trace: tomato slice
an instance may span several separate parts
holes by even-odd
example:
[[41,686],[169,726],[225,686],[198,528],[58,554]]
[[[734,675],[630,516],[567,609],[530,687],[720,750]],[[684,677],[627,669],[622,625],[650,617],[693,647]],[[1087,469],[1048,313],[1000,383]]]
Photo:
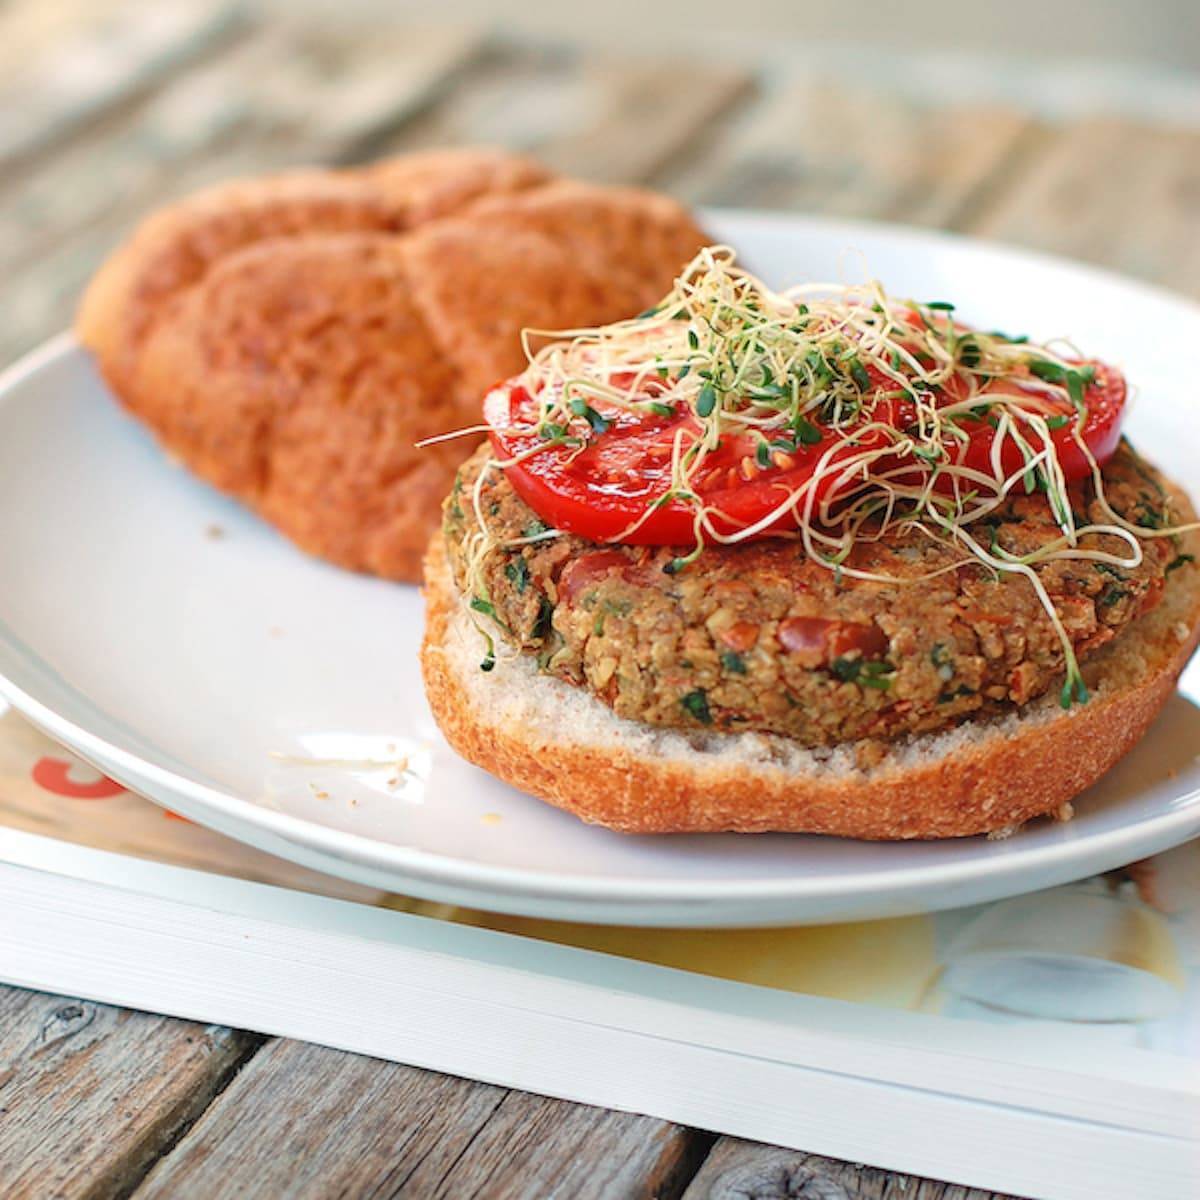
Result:
[[[1094,378],[1082,397],[1088,409],[1080,436],[1099,465],[1105,463],[1114,453],[1120,441],[1122,424],[1127,402],[1127,384],[1122,374],[1114,368],[1098,362],[1085,364],[1094,370]],[[1068,424],[1052,431],[1051,437],[1066,480],[1071,482],[1087,477],[1091,471],[1091,464],[1074,435],[1074,413],[1064,412]],[[967,466],[990,474],[990,460],[996,433],[985,421],[979,429],[971,428],[971,438],[960,461]],[[1004,444],[1001,460],[1005,473],[1011,475],[1021,470],[1023,460],[1019,448],[1010,440]]]
[[[581,447],[544,446],[535,430],[538,402],[517,379],[492,390],[484,404],[494,450],[519,496],[549,525],[594,541],[644,545],[694,545],[696,506],[680,499],[653,506],[670,488],[673,452],[677,439],[686,447],[702,435],[702,426],[688,406],[676,403],[670,414],[646,414],[599,403],[592,405],[609,426]],[[863,430],[851,451],[846,446],[846,427],[837,433],[814,423],[809,444],[786,450],[760,449],[762,439],[751,433],[724,433],[690,486],[710,510],[715,528],[726,534],[761,524],[816,472],[820,463],[836,463],[867,447],[885,449],[892,439],[881,432]],[[1083,395],[1086,411],[1080,436],[1098,462],[1105,462],[1117,447],[1128,390],[1121,373],[1100,363],[1079,363],[1095,372]],[[992,454],[997,432],[984,415],[958,419],[966,439],[951,450],[955,464],[993,476]],[[1075,408],[1063,400],[1053,412],[1051,439],[1068,482],[1085,477],[1092,467],[1075,439]],[[901,430],[916,418],[911,400],[877,402],[870,417]],[[1001,445],[1000,466],[1007,477],[1023,472],[1026,458],[1012,437]],[[797,525],[796,516],[787,513],[754,533],[763,537]],[[827,468],[807,490],[818,500],[835,484]],[[953,382],[937,399],[947,404],[958,398]],[[893,464],[886,457],[875,464],[876,471]],[[1040,443],[1022,430],[1036,451]]]

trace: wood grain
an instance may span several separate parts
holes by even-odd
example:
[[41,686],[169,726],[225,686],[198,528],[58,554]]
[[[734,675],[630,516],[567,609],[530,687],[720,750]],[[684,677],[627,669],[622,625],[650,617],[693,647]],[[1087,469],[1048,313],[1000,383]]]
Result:
[[497,144],[534,153],[558,171],[606,183],[644,183],[661,171],[715,121],[753,92],[753,76],[742,67],[713,62],[703,63],[704,88],[679,87],[679,74],[697,70],[695,63],[658,56],[651,61],[590,54],[573,55],[555,47],[527,48],[499,47],[423,118],[410,123],[386,146],[390,153],[430,145]]
[[[711,1136],[648,1117],[606,1110],[510,1091],[467,1150],[429,1193],[440,1197],[485,1196],[499,1200],[596,1197],[615,1198],[653,1197],[662,1200],[679,1195],[712,1143]],[[411,1195],[425,1195],[427,1191],[419,1186]]]
[[464,1151],[505,1095],[505,1090],[305,1044],[277,1041],[269,1043],[244,1069],[174,1151],[158,1163],[135,1194],[139,1198],[190,1195],[286,1194],[291,1197],[394,1195],[415,1175],[443,1174]]
[[702,92],[671,87],[661,68],[600,58],[579,60],[549,51],[488,52],[478,29],[454,25],[363,30],[349,23],[333,33],[295,22],[272,25],[248,34],[221,55],[179,74],[168,87],[30,173],[0,183],[0,206],[14,218],[0,226],[0,296],[8,302],[0,339],[0,362],[9,361],[70,322],[77,294],[106,253],[151,208],[215,180],[313,162],[341,163],[427,145],[492,143],[534,150],[551,165],[610,182],[640,182],[659,171],[751,87],[745,70],[712,66]]
[[409,1067],[299,1043],[275,1041],[250,1062],[171,1153],[156,1165],[135,1194],[137,1200],[184,1195],[286,1194],[294,1198],[345,1196],[634,1197],[667,1194],[690,1176],[696,1136],[665,1122],[550,1100]]
[[578,127],[548,141],[538,152],[555,168],[566,174],[608,182],[645,183],[664,170],[675,157],[686,153],[692,141],[754,91],[751,77],[743,68],[714,62],[703,64],[699,72],[705,84],[701,87],[679,87],[679,77],[690,69],[685,62],[601,59],[585,61],[577,72],[581,85],[586,89],[588,117]]
[[305,162],[325,162],[354,156],[360,145],[421,108],[478,49],[478,35],[459,27],[385,32],[370,39],[313,42],[311,29],[274,24],[242,39],[222,54],[177,75],[172,84],[78,143],[63,148],[47,164],[12,179],[0,192],[8,219],[0,229],[0,267],[8,271],[44,261],[46,253],[82,231],[92,238],[114,239],[155,205],[212,179]]
[[0,206],[11,218],[0,226],[0,276],[8,281],[0,295],[11,298],[0,334],[0,362],[9,360],[69,323],[79,291],[106,253],[152,208],[213,181],[301,164],[352,161],[364,156],[394,125],[420,112],[481,48],[480,34],[462,26],[386,29],[369,37],[348,25],[335,37],[316,38],[310,26],[275,23],[173,80],[172,85],[107,124],[92,137],[68,147],[35,171],[14,175],[0,190]]
[[1114,118],[1093,118],[1047,132],[1023,171],[1004,178],[969,226],[973,231],[1036,248],[1085,259],[1200,296],[1200,131],[1175,129]]
[[8,1200],[38,1200],[50,1196],[104,1195],[118,1192],[141,1173],[208,1103],[238,1064],[253,1052],[260,1039],[245,1034],[67,998],[0,987],[0,1194]]
[[[214,5],[124,6],[116,11],[92,8],[82,20],[56,29],[58,35],[37,46],[41,53],[12,64],[0,89],[0,169],[5,169],[62,139],[158,82],[184,62],[198,57],[235,31],[241,18],[237,7],[229,3]],[[4,14],[0,14],[0,45],[5,41]]]
[[803,82],[786,88],[730,126],[707,153],[662,181],[684,198],[698,203],[796,210],[951,227],[1004,170],[1036,127],[1029,117],[1006,108],[977,106],[933,108],[869,89],[851,90],[842,85]]
[[996,1193],[892,1173],[803,1153],[765,1147],[756,1143],[725,1137],[718,1142],[684,1193],[684,1200],[1016,1200]]

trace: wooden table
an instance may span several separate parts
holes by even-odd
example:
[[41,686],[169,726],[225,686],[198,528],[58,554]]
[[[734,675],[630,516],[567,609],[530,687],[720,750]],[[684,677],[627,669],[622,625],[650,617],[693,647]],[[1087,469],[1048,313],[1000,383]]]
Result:
[[[197,4],[144,9],[140,19],[89,0],[55,3],[0,6],[0,361],[7,362],[69,322],[78,289],[104,253],[147,208],[210,180],[302,162],[349,162],[429,144],[498,143],[535,152],[554,167],[600,180],[650,183],[696,203],[754,206],[877,218],[976,233],[1089,259],[1197,294],[1200,285],[1200,133],[1101,116],[1062,124],[1009,108],[933,103],[843,77],[788,76],[785,46],[760,56],[688,49],[686,38],[641,59],[626,48],[515,44],[480,28],[359,28],[258,19],[241,8]],[[640,1116],[597,1110],[307,1045],[13,989],[0,989],[0,1191],[5,1197],[331,1195],[628,1197],[985,1200],[982,1193],[738,1141]]]

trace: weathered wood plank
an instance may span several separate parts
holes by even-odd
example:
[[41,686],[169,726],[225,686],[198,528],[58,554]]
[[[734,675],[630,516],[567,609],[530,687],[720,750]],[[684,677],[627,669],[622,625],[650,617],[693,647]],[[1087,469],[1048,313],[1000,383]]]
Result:
[[1004,181],[970,224],[975,232],[1099,263],[1200,296],[1200,133],[1193,129],[1175,129],[1108,117],[1099,117],[1057,128],[1042,140],[1027,167]]
[[702,68],[703,87],[680,86],[680,76],[688,77],[683,63],[657,60],[600,60],[584,62],[578,78],[587,95],[584,107],[591,115],[578,127],[549,140],[537,150],[550,165],[566,174],[604,181],[646,183],[675,158],[686,153],[691,142],[753,92],[753,77],[741,67],[706,62]]
[[425,117],[406,126],[388,145],[389,152],[422,146],[490,143],[534,153],[557,170],[602,182],[635,183],[647,181],[689,146],[710,124],[753,90],[753,76],[742,67],[714,62],[703,64],[704,88],[680,87],[680,73],[697,69],[680,60],[577,55],[555,48],[526,49],[511,47],[496,51]]
[[600,1109],[511,1091],[453,1167],[437,1181],[435,1190],[417,1186],[410,1193],[415,1196],[434,1195],[448,1198],[483,1195],[500,1200],[539,1200],[543,1197],[654,1197],[662,1200],[679,1195],[711,1144],[710,1136],[653,1118]]
[[0,361],[6,361],[69,322],[78,292],[105,254],[148,210],[211,181],[303,163],[341,162],[359,158],[383,135],[427,104],[483,46],[479,32],[460,26],[384,30],[369,38],[342,29],[337,37],[316,36],[310,27],[277,24],[181,77],[133,111],[126,120],[60,153],[38,170],[14,179],[0,193],[0,205],[12,218],[0,228],[0,269],[7,320],[0,334]]
[[8,270],[41,260],[46,250],[71,233],[102,223],[104,232],[137,219],[146,207],[216,174],[268,169],[290,161],[320,162],[351,155],[359,144],[415,110],[479,48],[479,36],[459,27],[386,34],[374,40],[370,52],[348,59],[344,47],[308,45],[302,31],[291,36],[275,25],[179,78],[116,127],[56,155],[52,162],[0,192],[9,220],[0,230],[0,268]]
[[275,1041],[263,1048],[167,1157],[158,1162],[135,1194],[139,1197],[249,1193],[292,1196],[393,1194],[418,1172],[435,1175],[449,1169],[504,1097],[505,1090],[297,1042]]
[[685,1200],[865,1200],[1015,1200],[1000,1194],[907,1176],[803,1153],[771,1148],[731,1137],[719,1140],[683,1195]]
[[114,1194],[132,1182],[197,1115],[241,1062],[253,1052],[259,1041],[251,1035],[60,997],[0,987],[0,1193],[8,1199]]
[[339,163],[372,158],[379,143],[398,126],[454,87],[465,71],[485,52],[486,38],[482,29],[468,24],[388,29],[368,37],[345,37],[323,58],[326,101],[315,112],[302,91],[290,96],[296,127],[304,129],[304,149],[313,161]]
[[0,167],[11,167],[15,162],[75,132],[80,126],[153,86],[181,64],[203,54],[236,30],[242,19],[239,7],[229,3],[220,5],[128,5],[116,11],[100,9],[88,14],[88,19],[63,28],[63,36],[51,42],[45,51],[6,73],[0,92]]
[[273,1042],[261,1050],[172,1151],[154,1167],[135,1194],[139,1200],[184,1195],[286,1194],[295,1198],[333,1195],[492,1196],[665,1196],[682,1169],[687,1177],[694,1138],[682,1129],[660,1121],[563,1103],[400,1065],[293,1042]]
[[383,141],[379,149],[382,154],[402,153],[424,147],[481,144],[503,145],[513,150],[531,152],[555,138],[565,135],[587,117],[585,97],[566,54],[545,49],[533,50],[492,47],[452,92]]
[[950,227],[1006,166],[1035,128],[1029,117],[1005,108],[973,106],[933,108],[868,89],[852,90],[842,85],[805,82],[787,88],[729,127],[705,155],[661,180],[680,196],[698,203],[789,209]]
[[151,98],[124,121],[60,151],[37,169],[13,179],[0,193],[8,219],[0,229],[0,268],[9,272],[38,262],[53,245],[76,231],[109,219],[120,220],[125,210],[168,186],[169,173],[212,152],[219,143],[236,137],[250,119],[251,108],[246,96],[246,83],[273,68],[285,52],[273,34],[252,36],[192,71],[183,73],[168,87]]
[[[496,142],[538,151],[551,164],[609,181],[639,181],[657,172],[749,87],[749,77],[739,69],[710,69],[707,87],[696,94],[668,86],[663,69],[601,60],[581,66],[569,58],[543,52],[481,61],[461,86],[452,86],[466,64],[477,62],[483,43],[479,32],[459,27],[403,28],[366,38],[344,30],[335,37],[301,26],[275,27],[178,80],[102,137],[82,143],[0,193],[0,203],[17,218],[0,231],[0,264],[7,321],[0,331],[0,362],[9,360],[69,322],[78,293],[105,253],[147,210],[209,181],[303,162],[352,161],[370,152],[428,145]],[[426,117],[421,110],[441,96]]]

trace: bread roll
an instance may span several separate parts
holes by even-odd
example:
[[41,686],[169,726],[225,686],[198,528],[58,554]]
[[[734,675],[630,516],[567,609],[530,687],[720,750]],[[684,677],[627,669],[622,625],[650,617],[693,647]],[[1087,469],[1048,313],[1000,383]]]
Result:
[[635,314],[668,291],[675,273],[706,239],[683,208],[659,194],[562,181],[528,159],[493,150],[423,153],[352,171],[309,170],[216,186],[152,215],[101,268],[83,298],[76,330],[117,397],[186,468],[258,511],[303,549],[343,566],[399,580],[419,579],[421,558],[456,466],[479,440],[474,436],[418,450],[416,441],[478,424],[481,396],[492,383],[523,368],[521,328],[588,325]]

